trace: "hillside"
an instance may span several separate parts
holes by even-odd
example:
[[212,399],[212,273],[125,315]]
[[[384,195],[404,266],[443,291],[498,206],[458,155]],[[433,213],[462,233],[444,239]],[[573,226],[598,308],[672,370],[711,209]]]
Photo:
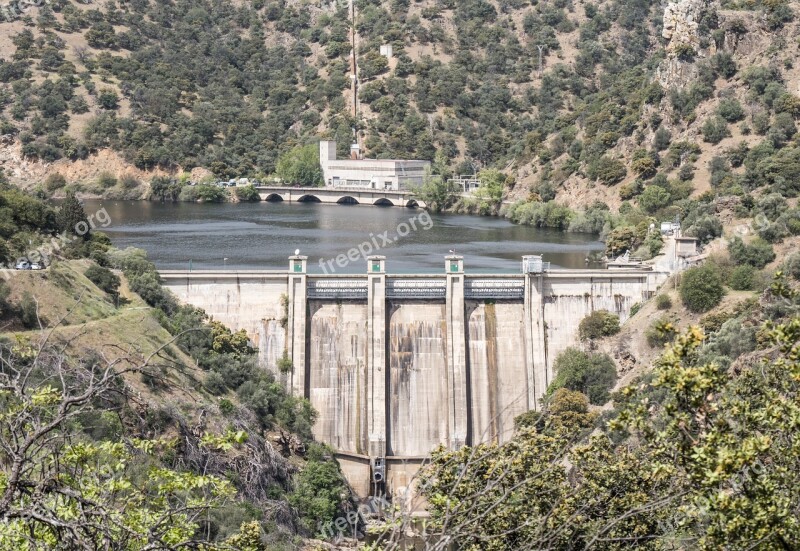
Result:
[[[148,283],[151,277],[139,253],[95,249],[94,259],[56,260],[46,271],[15,272],[0,283],[0,379],[3,383],[0,434],[3,458],[19,458],[24,466],[21,485],[40,485],[39,495],[18,494],[19,507],[40,507],[41,515],[27,521],[36,542],[49,542],[49,531],[69,528],[77,533],[65,539],[69,548],[86,548],[88,540],[101,547],[102,535],[92,532],[90,518],[105,515],[91,507],[118,507],[120,516],[105,526],[125,524],[128,538],[148,522],[141,514],[158,514],[159,501],[154,499],[150,511],[132,509],[138,498],[129,489],[167,493],[171,510],[170,532],[162,536],[157,524],[150,525],[149,539],[177,545],[181,537],[210,542],[208,549],[300,549],[347,500],[347,486],[327,449],[311,441],[309,430],[314,414],[303,401],[290,398],[274,380],[258,369],[256,355],[238,335],[205,320],[200,312],[172,304],[168,295]],[[91,462],[71,472],[72,449],[88,454],[121,454],[115,472],[93,472]],[[15,538],[17,508],[5,502],[0,507],[4,520],[0,547],[31,550]],[[51,509],[51,496],[72,492],[85,492],[87,517],[70,514],[66,507]],[[25,449],[19,439],[60,418],[61,406],[66,416]],[[0,494],[7,496],[14,469],[4,469],[0,479]],[[41,402],[41,393],[55,387],[62,402]],[[96,263],[104,258],[125,268],[116,275]],[[89,392],[92,400],[60,406],[83,392]],[[188,480],[185,492],[164,490],[179,480]],[[107,496],[102,485],[109,476],[119,484]],[[28,409],[27,426],[17,427],[14,420]],[[47,475],[62,477],[60,484],[48,483]],[[209,482],[215,486],[207,494],[200,490]],[[111,537],[115,545],[122,544],[121,534]],[[179,507],[185,497],[190,499],[186,511]],[[141,548],[132,539],[125,548]],[[21,381],[12,374],[27,373]],[[113,373],[107,383],[103,373]]]
[[[497,167],[512,175],[504,194],[513,199],[560,200],[577,209],[599,200],[616,210],[623,200],[636,200],[656,173],[674,177],[679,185],[661,184],[671,198],[655,190],[643,200],[647,211],[708,191],[736,191],[735,185],[719,189],[725,175],[738,176],[746,149],[769,141],[777,150],[790,144],[798,111],[797,24],[790,4],[780,1],[741,3],[685,0],[663,7],[640,0],[535,3],[485,0],[413,2],[355,1],[360,110],[354,119],[350,78],[349,12],[346,4],[310,1],[254,2],[107,2],[102,5],[62,0],[24,11],[0,24],[2,162],[13,181],[30,187],[57,172],[90,193],[135,196],[153,175],[205,168],[220,177],[272,175],[279,154],[322,136],[336,138],[344,154],[355,126],[369,156],[430,158],[442,174],[470,173],[476,168]],[[745,190],[753,187],[754,163],[747,163]],[[392,44],[394,56],[388,60],[378,53],[381,44]],[[543,72],[538,70],[539,45],[543,46]],[[783,155],[796,164],[794,147]]]

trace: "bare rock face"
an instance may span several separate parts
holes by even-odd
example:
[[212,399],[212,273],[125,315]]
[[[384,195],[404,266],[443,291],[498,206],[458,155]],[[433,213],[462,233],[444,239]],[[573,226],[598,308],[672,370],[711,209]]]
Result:
[[[685,86],[697,76],[696,69],[691,59],[695,56],[713,55],[714,51],[702,51],[699,30],[699,22],[703,14],[710,6],[712,0],[678,0],[667,3],[664,14],[662,36],[668,43],[666,47],[667,57],[660,66],[657,73],[660,84],[666,88],[679,87]],[[713,43],[709,49],[715,50]]]

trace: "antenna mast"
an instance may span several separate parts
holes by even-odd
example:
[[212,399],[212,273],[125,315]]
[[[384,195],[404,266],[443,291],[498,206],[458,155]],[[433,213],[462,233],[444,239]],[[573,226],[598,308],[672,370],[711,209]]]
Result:
[[353,99],[353,116],[356,121],[358,121],[359,114],[358,91],[358,75],[357,52],[356,25],[356,10],[354,0],[349,0],[349,7],[351,22],[351,39],[352,47],[351,70],[352,89]]

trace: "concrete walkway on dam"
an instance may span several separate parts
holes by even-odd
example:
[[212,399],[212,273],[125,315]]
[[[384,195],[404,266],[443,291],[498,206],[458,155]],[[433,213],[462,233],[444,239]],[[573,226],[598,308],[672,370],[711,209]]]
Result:
[[[536,271],[512,274],[469,274],[461,257],[447,256],[440,274],[387,274],[385,257],[369,257],[364,274],[333,276],[309,274],[305,256],[294,256],[285,271],[162,271],[163,283],[183,301],[204,309],[209,315],[234,330],[244,329],[259,351],[261,363],[297,395],[307,398],[319,414],[313,431],[316,438],[333,446],[351,486],[364,497],[377,488],[394,493],[408,487],[424,458],[441,443],[451,448],[482,442],[505,442],[513,435],[514,417],[537,407],[553,377],[553,364],[557,354],[577,342],[578,323],[594,310],[608,310],[627,320],[634,305],[650,299],[670,273],[645,269]],[[282,374],[277,366],[284,355],[292,360],[291,371]]]

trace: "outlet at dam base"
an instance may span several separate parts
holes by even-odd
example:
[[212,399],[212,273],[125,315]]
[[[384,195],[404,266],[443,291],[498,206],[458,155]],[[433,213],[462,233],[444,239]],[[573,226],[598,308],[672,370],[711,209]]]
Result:
[[[206,310],[209,316],[235,331],[244,329],[259,351],[260,363],[296,395],[306,397],[319,414],[313,430],[315,438],[332,446],[353,489],[362,497],[382,492],[403,496],[431,451],[441,444],[452,449],[484,442],[506,443],[513,435],[515,416],[536,409],[553,377],[553,362],[560,352],[578,342],[578,323],[595,310],[608,310],[626,321],[634,305],[650,299],[670,274],[647,269],[585,270],[548,270],[542,262],[528,262],[524,273],[490,275],[465,273],[463,257],[447,256],[442,274],[387,274],[385,257],[369,257],[364,275],[308,275],[306,256],[291,256],[287,271],[161,271],[164,285],[184,302]],[[277,366],[284,356],[291,358],[292,370],[283,373]]]

